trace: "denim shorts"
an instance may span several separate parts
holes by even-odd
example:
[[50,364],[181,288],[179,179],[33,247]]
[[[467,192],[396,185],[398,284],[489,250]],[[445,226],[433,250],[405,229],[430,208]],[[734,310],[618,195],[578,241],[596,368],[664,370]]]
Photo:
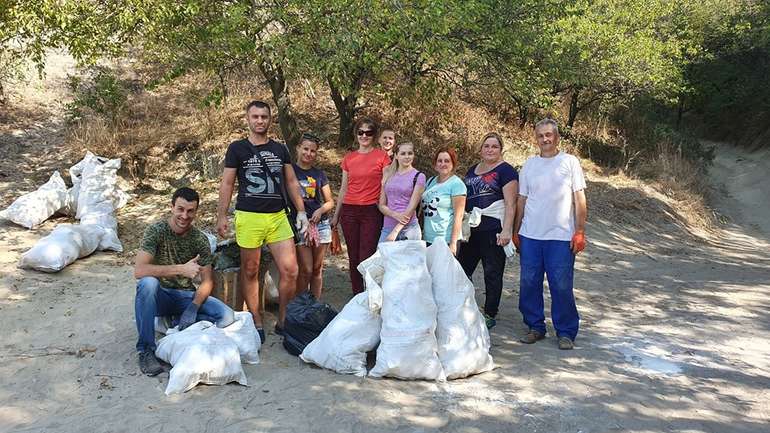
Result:
[[[331,243],[332,239],[332,233],[330,223],[328,219],[320,221],[317,225],[319,236],[319,244],[327,244]],[[305,241],[303,238],[296,246],[305,246]]]

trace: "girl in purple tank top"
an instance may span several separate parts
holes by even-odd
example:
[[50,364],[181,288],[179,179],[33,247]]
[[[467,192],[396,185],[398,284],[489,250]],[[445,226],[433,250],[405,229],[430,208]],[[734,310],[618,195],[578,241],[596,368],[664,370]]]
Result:
[[415,214],[424,190],[426,180],[425,175],[412,166],[414,158],[414,147],[412,143],[408,142],[397,145],[393,165],[384,177],[378,206],[384,217],[379,243],[388,241],[403,240],[420,240],[422,235]]

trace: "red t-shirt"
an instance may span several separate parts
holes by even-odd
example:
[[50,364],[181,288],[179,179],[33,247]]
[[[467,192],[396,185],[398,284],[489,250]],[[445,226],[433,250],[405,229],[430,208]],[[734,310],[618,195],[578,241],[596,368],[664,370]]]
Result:
[[378,148],[376,148],[367,153],[361,153],[357,151],[348,152],[341,163],[342,170],[348,172],[348,185],[347,190],[343,199],[343,204],[362,205],[369,205],[378,203],[379,200],[383,169],[390,164],[390,160],[386,152]]

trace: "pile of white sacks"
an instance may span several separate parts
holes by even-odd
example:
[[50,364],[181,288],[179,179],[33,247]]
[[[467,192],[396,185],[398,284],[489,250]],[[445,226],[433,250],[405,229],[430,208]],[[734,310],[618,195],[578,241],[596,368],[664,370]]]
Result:
[[30,229],[35,227],[57,213],[68,215],[80,220],[80,224],[60,224],[47,236],[43,238],[31,249],[23,254],[19,266],[47,272],[57,272],[76,260],[89,255],[95,251],[110,250],[120,252],[123,248],[117,234],[117,222],[114,211],[127,203],[129,196],[117,186],[117,171],[122,163],[120,159],[106,159],[87,152],[83,159],[69,169],[73,185],[69,190],[58,171],[54,172],[49,181],[35,191],[19,197],[6,209],[0,212],[0,218],[4,218]]
[[422,241],[400,241],[379,244],[377,253],[359,265],[358,269],[365,278],[366,291],[355,296],[317,338],[308,345],[300,356],[304,361],[345,374],[367,376],[366,353],[377,347],[375,366],[367,374],[371,377],[393,377],[403,379],[443,380],[461,378],[491,370],[495,366],[489,352],[491,344],[487,328],[475,300],[473,285],[451,253],[446,243],[439,241],[429,247]]
[[168,329],[156,318],[156,331],[167,335],[159,340],[155,353],[157,357],[172,365],[169,375],[169,381],[165,391],[166,395],[184,393],[199,384],[222,385],[232,382],[247,386],[247,379],[241,364],[258,364],[261,342],[250,312],[235,312],[235,322],[224,328],[220,328],[208,321],[197,322],[182,331],[178,331],[177,327]]

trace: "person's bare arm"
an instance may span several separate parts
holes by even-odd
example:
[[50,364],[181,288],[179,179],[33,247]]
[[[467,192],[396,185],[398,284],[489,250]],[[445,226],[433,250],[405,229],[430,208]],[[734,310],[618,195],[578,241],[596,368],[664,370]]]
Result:
[[237,169],[225,167],[219,190],[219,197],[217,209],[217,232],[221,238],[225,238],[227,231],[227,212],[230,205],[236,177]]
[[504,207],[505,205],[504,217],[502,223],[502,230],[498,237],[498,245],[503,246],[507,244],[511,241],[515,216],[518,193],[518,181],[512,181],[503,186]]
[[342,175],[342,179],[335,210],[332,216],[331,223],[332,228],[336,227],[338,223],[342,205],[348,186],[348,172],[343,169]]
[[314,213],[310,218],[311,222],[318,223],[321,219],[321,217],[331,211],[334,207],[334,201],[330,186],[326,183],[321,189],[321,191],[324,201],[323,205],[317,210]]
[[580,190],[573,193],[574,200],[576,231],[580,232],[584,232],[587,218],[587,202],[584,190]]
[[466,195],[451,196],[453,211],[454,209],[454,218],[452,231],[449,246],[452,253],[456,255],[457,251],[457,243],[461,236],[462,232],[462,224],[466,200]]
[[196,291],[194,297],[193,302],[199,306],[203,305],[203,304],[212,293],[214,286],[213,267],[210,265],[200,267],[201,282]]
[[136,257],[134,271],[134,277],[138,279],[149,276],[159,278],[167,277],[184,276],[190,278],[195,278],[200,271],[201,267],[197,262],[200,256],[197,256],[186,263],[175,265],[158,265],[152,264],[153,256],[149,253],[145,251],[139,251]]
[[390,216],[390,210],[387,206],[387,197],[385,192],[385,188],[384,181],[382,185],[381,184],[380,195],[378,201],[378,208],[379,210],[383,215]]
[[284,164],[284,176],[286,183],[286,187],[287,193],[297,212],[305,212],[304,203],[300,191],[300,186],[293,168],[291,164]]
[[519,252],[521,248],[519,234],[523,219],[526,205],[527,196],[519,195],[517,199],[516,208],[516,212],[514,222],[514,227],[512,235],[512,241],[516,247],[516,251]]
[[523,196],[519,195],[518,197],[516,206],[517,208],[515,215],[515,220],[513,233],[517,235],[521,227],[523,219],[527,197],[528,196]]

